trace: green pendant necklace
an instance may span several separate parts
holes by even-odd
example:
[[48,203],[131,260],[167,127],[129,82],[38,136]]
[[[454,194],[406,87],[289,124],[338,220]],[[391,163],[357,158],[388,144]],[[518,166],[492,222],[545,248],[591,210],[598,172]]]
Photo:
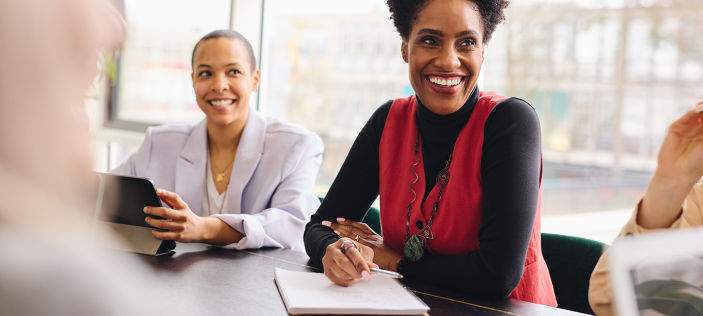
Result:
[[414,196],[412,201],[407,205],[406,228],[406,241],[404,245],[404,252],[409,261],[418,261],[424,256],[427,240],[435,238],[430,227],[436,214],[443,190],[443,187],[448,183],[450,174],[448,170],[452,160],[452,155],[450,155],[445,168],[440,171],[437,176],[436,183],[439,187],[438,197],[434,203],[430,220],[427,225],[417,233],[409,237],[410,213],[411,213],[412,205],[415,201],[417,197],[416,192],[412,189],[412,185],[416,183],[419,177],[417,173],[414,171],[414,167],[418,165],[421,161],[419,154],[419,144],[420,134],[418,130],[414,153],[418,158],[418,162],[411,167],[411,171],[415,174],[416,178],[410,185],[410,189]]

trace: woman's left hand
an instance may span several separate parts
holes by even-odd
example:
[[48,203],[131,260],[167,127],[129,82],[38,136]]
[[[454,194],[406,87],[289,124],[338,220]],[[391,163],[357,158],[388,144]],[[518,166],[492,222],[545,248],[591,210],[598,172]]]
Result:
[[153,236],[159,239],[166,240],[173,240],[181,242],[199,242],[205,239],[206,227],[206,219],[194,214],[188,206],[177,194],[157,188],[156,192],[163,202],[169,205],[172,209],[160,207],[145,207],[143,211],[147,214],[166,218],[166,220],[161,220],[149,217],[146,217],[146,222],[150,225],[156,228],[168,230],[167,232],[152,230]]
[[373,249],[374,253],[374,257],[373,262],[380,266],[380,268],[392,271],[397,271],[397,263],[405,256],[396,251],[384,242],[382,237],[370,228],[367,224],[354,221],[346,220],[343,218],[338,218],[336,223],[332,223],[324,220],[322,224],[332,228],[339,236],[349,238],[355,241],[357,234],[359,237],[358,242]]

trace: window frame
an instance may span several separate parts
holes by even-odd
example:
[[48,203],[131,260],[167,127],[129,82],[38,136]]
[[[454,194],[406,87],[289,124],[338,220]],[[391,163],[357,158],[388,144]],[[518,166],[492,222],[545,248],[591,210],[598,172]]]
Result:
[[[261,67],[263,26],[265,0],[230,0],[230,10],[229,29],[238,31],[250,41],[255,51],[255,54],[259,68]],[[139,132],[144,133],[149,127],[164,125],[164,123],[135,121],[131,120],[124,120],[119,118],[119,92],[121,88],[119,83],[119,79],[113,83],[108,87],[106,105],[106,119],[103,127],[121,130]],[[116,78],[119,78],[122,73],[122,55],[118,53],[116,61]],[[256,109],[259,109],[259,100],[258,93],[254,92],[253,101]],[[119,5],[123,8],[125,7],[124,0],[119,0]]]

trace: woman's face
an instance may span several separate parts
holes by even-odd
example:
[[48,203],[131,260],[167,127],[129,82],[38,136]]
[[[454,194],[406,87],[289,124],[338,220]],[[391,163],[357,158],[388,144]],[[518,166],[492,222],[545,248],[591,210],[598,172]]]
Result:
[[484,57],[483,31],[481,23],[481,17],[475,5],[467,0],[434,0],[429,3],[426,8],[419,12],[417,19],[410,32],[409,38],[403,40],[401,51],[404,59],[409,65],[409,75],[411,84],[420,100],[432,111],[438,114],[451,114],[460,108],[468,98],[478,78]]
[[251,92],[257,90],[259,85],[259,70],[252,71],[248,53],[244,46],[238,40],[223,37],[204,41],[199,44],[194,55],[192,79],[197,102],[202,111],[206,114],[208,121],[221,126],[225,126],[240,120],[246,120]]

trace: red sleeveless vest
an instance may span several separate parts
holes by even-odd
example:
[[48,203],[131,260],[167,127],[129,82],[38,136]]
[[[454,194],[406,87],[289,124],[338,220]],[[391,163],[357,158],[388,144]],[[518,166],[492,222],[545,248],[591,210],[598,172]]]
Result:
[[[431,226],[434,238],[427,240],[426,246],[429,252],[440,255],[457,255],[479,249],[478,233],[481,227],[483,194],[481,172],[482,148],[484,137],[484,124],[494,106],[506,98],[493,92],[480,92],[479,99],[465,127],[460,131],[453,151],[449,182],[445,185],[436,215]],[[400,253],[404,251],[407,205],[414,198],[409,186],[416,178],[410,167],[418,161],[414,153],[418,129],[416,122],[417,101],[414,96],[396,99],[391,106],[385,125],[379,149],[380,174],[379,172],[382,235],[385,242]],[[538,206],[521,281],[508,297],[516,299],[556,307],[557,303],[548,269],[542,255],[540,232],[541,179],[540,175]],[[409,237],[418,232],[416,224],[419,220],[424,228],[429,222],[434,202],[440,189],[435,185],[422,207],[421,202],[425,192],[425,175],[423,162],[414,167],[419,179],[412,187],[418,196],[412,207],[410,216]],[[422,157],[422,141],[418,153]]]

